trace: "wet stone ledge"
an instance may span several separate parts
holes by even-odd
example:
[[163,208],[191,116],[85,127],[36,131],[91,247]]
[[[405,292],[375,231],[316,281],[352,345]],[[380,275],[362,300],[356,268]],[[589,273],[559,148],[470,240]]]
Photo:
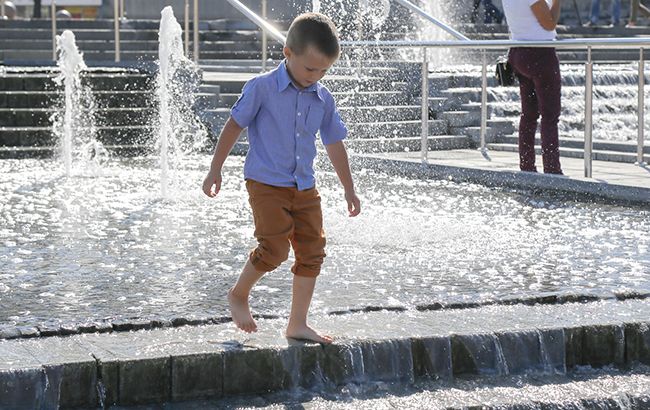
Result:
[[[188,326],[194,326],[216,324],[223,324],[231,322],[231,317],[222,316],[209,318],[195,318],[177,317],[169,319],[163,318],[150,319],[136,318],[96,321],[89,323],[47,324],[36,326],[0,326],[0,340],[9,339],[62,336],[78,334],[116,332]],[[650,298],[650,293],[634,292],[623,292],[608,296],[588,294],[554,294],[538,296],[489,300],[478,302],[459,301],[455,302],[436,302],[414,306],[416,311],[427,311],[461,309],[470,309],[491,306],[525,305],[529,306],[540,305],[557,305],[569,303],[581,303],[596,302],[606,300],[618,300],[645,299]],[[352,308],[345,310],[334,310],[327,313],[331,315],[345,315],[357,313],[382,312],[406,312],[407,308],[400,306],[365,306]],[[280,319],[279,315],[256,315],[256,319]]]
[[397,312],[372,312],[314,317],[314,325],[336,336],[338,342],[324,346],[291,341],[281,336],[286,320],[259,319],[260,332],[249,336],[239,333],[231,324],[207,325],[108,333],[82,334],[60,337],[7,340],[0,342],[0,408],[38,408],[145,404],[265,393],[302,388],[316,391],[352,383],[389,382],[408,385],[425,380],[451,380],[463,375],[498,376],[522,374],[563,374],[581,366],[616,366],[623,369],[641,364],[650,366],[650,300],[606,300],[601,302],[548,305],[487,306],[475,309]]

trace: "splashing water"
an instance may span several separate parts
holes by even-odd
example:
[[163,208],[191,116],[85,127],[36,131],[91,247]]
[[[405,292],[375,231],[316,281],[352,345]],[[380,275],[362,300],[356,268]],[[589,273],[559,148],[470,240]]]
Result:
[[316,13],[319,13],[320,11],[321,4],[320,0],[313,0],[312,3],[312,11]]
[[70,177],[72,170],[73,157],[77,157],[94,175],[100,171],[100,165],[102,161],[108,154],[100,142],[96,140],[95,111],[96,105],[90,89],[81,83],[81,74],[87,69],[82,56],[77,47],[74,33],[67,30],[57,37],[57,65],[60,70],[59,75],[53,79],[57,85],[64,87],[64,102],[52,116],[53,130],[62,151],[65,174]]
[[183,54],[182,30],[174,15],[172,7],[168,6],[162,10],[159,33],[159,71],[157,79],[157,92],[159,116],[159,131],[157,145],[160,151],[161,196],[166,197],[172,177],[169,171],[182,165],[183,154],[199,150],[206,143],[207,133],[194,111],[195,99],[194,95],[200,83],[200,74],[197,66]]

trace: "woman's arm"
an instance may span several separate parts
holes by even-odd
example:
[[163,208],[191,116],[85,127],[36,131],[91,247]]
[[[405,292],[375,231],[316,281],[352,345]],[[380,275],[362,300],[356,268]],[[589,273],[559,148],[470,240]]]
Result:
[[533,13],[542,27],[546,30],[550,31],[555,29],[560,15],[560,0],[553,0],[551,8],[549,8],[545,0],[540,0],[530,6]]

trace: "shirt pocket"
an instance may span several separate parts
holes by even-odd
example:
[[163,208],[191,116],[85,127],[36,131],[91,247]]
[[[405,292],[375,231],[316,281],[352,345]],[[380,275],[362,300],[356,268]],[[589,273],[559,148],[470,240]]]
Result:
[[318,130],[320,129],[325,111],[324,108],[315,105],[309,106],[309,110],[305,122],[305,128],[311,135],[315,135]]

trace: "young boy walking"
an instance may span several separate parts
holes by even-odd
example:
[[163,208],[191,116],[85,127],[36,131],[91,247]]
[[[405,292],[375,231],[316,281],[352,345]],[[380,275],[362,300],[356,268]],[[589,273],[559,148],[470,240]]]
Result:
[[264,274],[275,269],[288,258],[289,246],[294,247],[295,263],[291,269],[293,273],[293,287],[291,311],[286,333],[287,337],[324,343],[332,343],[332,337],[321,334],[307,324],[307,316],[316,282],[325,256],[325,243],[320,196],[316,189],[313,165],[316,155],[316,133],[320,130],[320,136],[335,170],[343,186],[350,216],[357,216],[360,211],[360,202],[355,192],[346,150],[342,140],[347,136],[347,130],[339,115],[332,95],[319,81],[340,56],[340,47],[336,27],[328,17],[317,13],[306,13],[297,17],[290,26],[283,52],[286,59],[274,70],[256,77],[246,83],[239,99],[231,109],[231,115],[221,132],[209,171],[203,183],[203,192],[210,197],[216,196],[222,186],[221,168],[243,129],[248,128],[249,148],[244,167],[244,174],[255,225],[255,236],[259,244],[251,253],[236,283],[227,293],[233,320],[237,327],[248,333],[258,330],[248,304],[251,289]]

